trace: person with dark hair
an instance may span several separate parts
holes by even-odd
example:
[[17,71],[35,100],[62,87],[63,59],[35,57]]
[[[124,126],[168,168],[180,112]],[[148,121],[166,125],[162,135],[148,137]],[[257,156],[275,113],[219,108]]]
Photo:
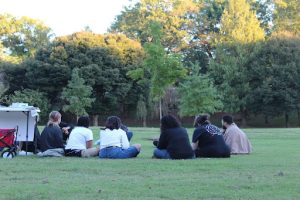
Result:
[[135,157],[139,154],[141,149],[141,145],[139,144],[135,144],[131,146],[130,145],[125,131],[121,129],[121,125],[122,125],[120,118],[115,116],[112,116],[107,118],[105,125],[105,129],[100,131],[100,150],[99,157],[102,158],[119,159],[123,159]]
[[234,123],[233,118],[233,117],[229,115],[226,115],[222,117],[222,124],[224,131],[225,129],[224,136],[225,142],[231,149],[231,154],[247,154],[251,153],[252,149],[252,147],[250,142],[248,139],[246,134]]
[[161,118],[161,133],[157,144],[157,148],[154,150],[153,157],[161,159],[189,159],[194,158],[194,153],[190,143],[186,128],[183,128],[175,117],[171,115],[167,115]]
[[65,148],[65,154],[66,156],[75,157],[89,157],[96,156],[100,153],[98,148],[93,148],[93,134],[91,130],[89,128],[89,117],[87,116],[80,116],[78,120],[77,125],[71,132]]
[[59,125],[61,121],[61,114],[57,111],[52,111],[49,115],[49,120],[46,127],[44,129],[41,134],[41,136],[39,140],[39,145],[41,152],[38,153],[38,156],[50,156],[59,157],[64,155],[64,154],[63,133],[59,126]]
[[65,144],[66,142],[69,138],[70,133],[71,133],[74,128],[74,125],[63,122],[62,121],[59,125],[59,126],[61,129],[63,133],[63,140]]
[[230,149],[226,144],[220,129],[217,127],[211,124],[209,120],[209,115],[206,114],[195,117],[194,126],[196,128],[194,131],[192,141],[192,146],[195,152],[197,158],[198,157],[213,157],[217,158],[226,157],[230,157]]

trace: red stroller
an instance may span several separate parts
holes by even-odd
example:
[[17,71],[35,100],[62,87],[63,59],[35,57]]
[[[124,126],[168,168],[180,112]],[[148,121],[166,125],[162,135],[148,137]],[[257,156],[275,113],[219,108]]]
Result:
[[12,158],[16,156],[17,150],[17,146],[15,143],[18,130],[18,128],[13,128],[15,129],[0,129],[0,148],[7,148],[2,151],[1,157],[6,158]]

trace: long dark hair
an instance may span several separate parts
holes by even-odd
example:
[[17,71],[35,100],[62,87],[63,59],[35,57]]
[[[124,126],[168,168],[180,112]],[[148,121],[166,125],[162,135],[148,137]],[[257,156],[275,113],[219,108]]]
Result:
[[119,129],[121,126],[121,121],[119,117],[115,116],[111,116],[107,118],[105,125],[106,128],[111,130],[115,129]]
[[210,118],[209,114],[204,114],[196,116],[195,120],[194,121],[194,127],[198,127],[204,125],[204,124],[208,124],[210,123],[209,118]]
[[165,115],[167,116],[163,116],[161,120],[161,132],[167,129],[176,128],[180,127],[181,126],[179,120],[178,122],[177,118],[172,115]]

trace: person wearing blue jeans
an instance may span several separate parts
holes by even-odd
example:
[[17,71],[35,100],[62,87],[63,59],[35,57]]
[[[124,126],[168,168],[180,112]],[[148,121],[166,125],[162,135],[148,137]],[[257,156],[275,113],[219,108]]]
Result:
[[160,149],[156,148],[154,151],[154,157],[160,159],[171,159],[170,155],[166,149]]
[[141,148],[141,144],[136,144],[131,146],[130,147],[129,140],[125,131],[121,129],[121,122],[120,118],[115,116],[112,116],[107,119],[106,124],[104,129],[100,131],[100,151],[99,156],[100,158],[119,159],[123,159],[136,157],[140,152]]
[[174,116],[170,115],[165,115],[161,120],[161,133],[159,139],[157,143],[157,148],[154,150],[153,155],[154,158],[163,159],[190,159],[194,158],[194,152],[191,146],[188,135],[186,129],[181,127],[179,122]]

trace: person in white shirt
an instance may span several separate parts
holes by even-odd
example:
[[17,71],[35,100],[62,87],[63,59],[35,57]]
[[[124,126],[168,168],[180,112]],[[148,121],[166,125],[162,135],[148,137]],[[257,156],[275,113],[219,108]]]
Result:
[[93,135],[92,131],[88,128],[89,126],[89,117],[87,116],[81,116],[78,120],[77,126],[71,132],[65,148],[65,156],[76,157],[88,157],[97,156],[99,153],[99,148],[93,148]]
[[105,126],[105,129],[101,130],[100,133],[100,151],[99,156],[100,158],[121,159],[136,157],[140,152],[141,148],[141,144],[135,144],[131,146],[128,140],[128,138],[125,131],[121,129],[121,122],[120,118],[115,116],[112,116],[107,119]]

